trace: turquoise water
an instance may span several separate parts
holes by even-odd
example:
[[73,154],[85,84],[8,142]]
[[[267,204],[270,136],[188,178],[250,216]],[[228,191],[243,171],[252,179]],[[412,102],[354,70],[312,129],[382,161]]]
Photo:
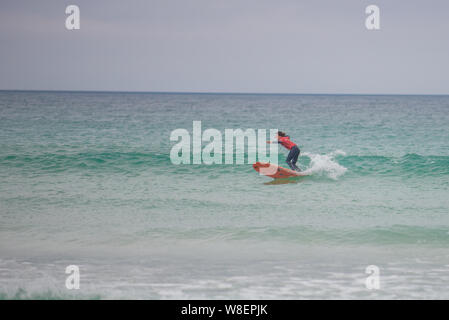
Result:
[[[449,96],[281,95],[48,92],[4,92],[0,97],[0,299],[113,298],[271,298],[275,299],[326,298],[448,298],[449,266]],[[182,127],[191,132],[194,120],[202,120],[202,129],[277,128],[287,132],[300,147],[299,166],[312,175],[279,184],[256,173],[250,165],[173,165],[170,161],[170,132]],[[80,265],[81,285],[80,290],[66,290],[64,268],[71,264]],[[367,290],[365,268],[369,265],[379,266],[381,286],[379,290]],[[285,160],[286,152],[280,148],[280,164]]]

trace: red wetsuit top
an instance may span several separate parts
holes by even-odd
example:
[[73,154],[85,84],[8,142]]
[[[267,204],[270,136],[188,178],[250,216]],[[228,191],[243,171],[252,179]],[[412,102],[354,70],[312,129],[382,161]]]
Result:
[[298,146],[295,143],[290,140],[289,136],[284,136],[286,137],[279,137],[278,140],[279,143],[289,150],[291,150],[294,146]]

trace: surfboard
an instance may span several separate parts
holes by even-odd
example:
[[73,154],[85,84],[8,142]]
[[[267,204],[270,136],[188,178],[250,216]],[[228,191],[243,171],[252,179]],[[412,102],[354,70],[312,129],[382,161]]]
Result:
[[288,178],[293,177],[306,176],[309,175],[303,172],[299,172],[289,169],[281,167],[277,165],[268,163],[261,162],[257,162],[253,164],[253,168],[259,173],[270,177],[276,179]]

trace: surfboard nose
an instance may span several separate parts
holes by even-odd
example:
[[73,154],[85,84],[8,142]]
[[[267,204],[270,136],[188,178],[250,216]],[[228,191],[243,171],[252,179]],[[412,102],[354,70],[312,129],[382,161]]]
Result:
[[260,168],[264,167],[264,164],[260,162],[257,162],[252,165],[255,170],[258,171],[259,171]]

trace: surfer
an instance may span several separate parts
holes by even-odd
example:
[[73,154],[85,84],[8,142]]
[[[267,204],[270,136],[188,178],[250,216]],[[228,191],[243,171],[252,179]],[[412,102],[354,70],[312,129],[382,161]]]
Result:
[[297,161],[300,154],[300,150],[296,144],[290,140],[290,137],[283,132],[282,131],[278,131],[277,137],[277,141],[267,141],[267,143],[279,143],[287,149],[290,150],[286,160],[287,163],[291,169],[297,171],[301,171],[299,167],[296,164]]

